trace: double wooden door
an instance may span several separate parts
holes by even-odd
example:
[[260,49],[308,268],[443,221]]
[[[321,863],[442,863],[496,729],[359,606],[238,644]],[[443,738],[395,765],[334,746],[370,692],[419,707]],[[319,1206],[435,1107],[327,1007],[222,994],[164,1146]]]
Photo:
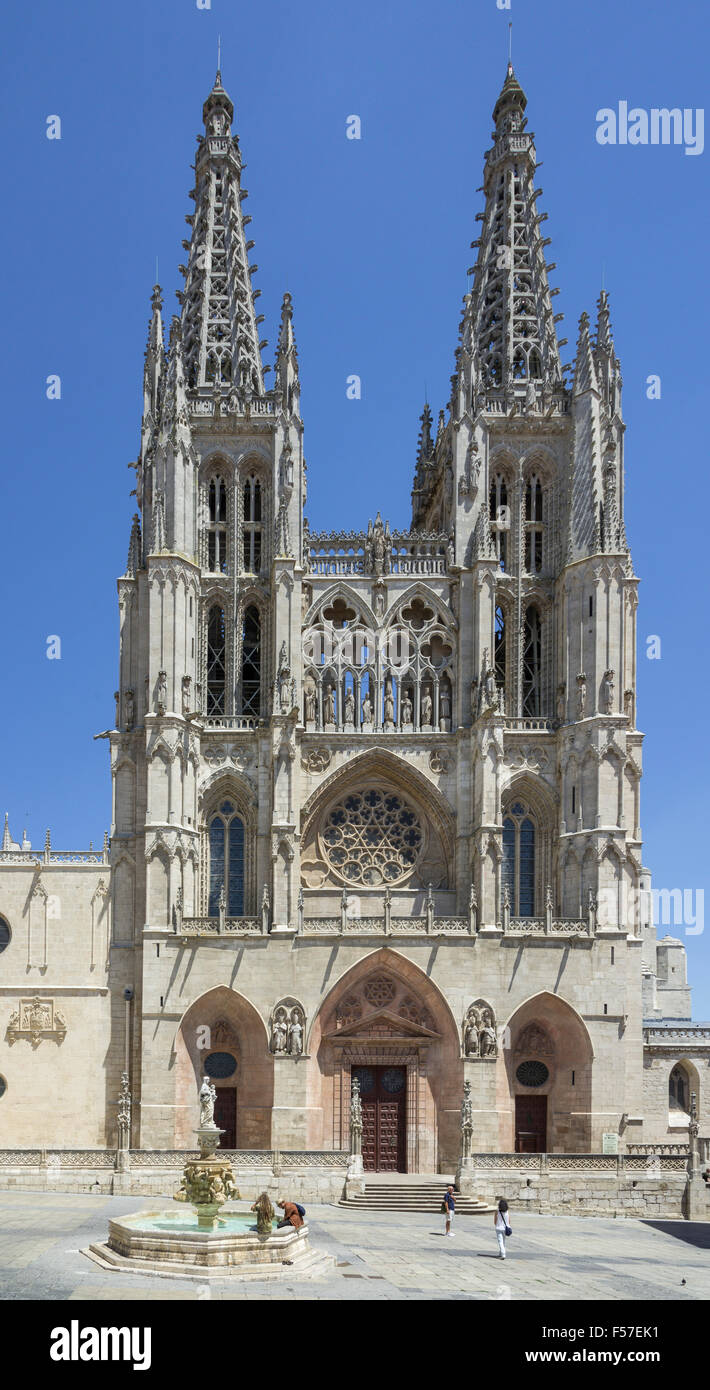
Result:
[[515,1097],[515,1151],[519,1153],[544,1153],[547,1148],[547,1096],[524,1095]]
[[359,1080],[363,1122],[362,1146],[363,1166],[366,1171],[395,1172],[406,1172],[406,1067],[368,1066],[354,1066],[351,1075]]

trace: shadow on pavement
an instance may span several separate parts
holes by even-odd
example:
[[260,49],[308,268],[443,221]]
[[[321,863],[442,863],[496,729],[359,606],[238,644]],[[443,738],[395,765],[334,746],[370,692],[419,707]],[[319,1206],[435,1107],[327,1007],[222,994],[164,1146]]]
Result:
[[670,1235],[699,1248],[710,1249],[710,1223],[701,1222],[646,1220],[641,1223]]

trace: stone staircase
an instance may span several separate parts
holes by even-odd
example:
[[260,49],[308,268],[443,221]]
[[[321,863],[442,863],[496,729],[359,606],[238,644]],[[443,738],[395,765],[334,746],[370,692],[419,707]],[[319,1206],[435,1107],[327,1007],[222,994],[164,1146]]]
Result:
[[[440,1210],[447,1185],[454,1180],[441,1176],[434,1178],[423,1178],[419,1175],[375,1175],[366,1178],[365,1194],[340,1199],[339,1205],[350,1209],[417,1212],[443,1215]],[[456,1216],[492,1213],[495,1208],[472,1196],[455,1193]]]

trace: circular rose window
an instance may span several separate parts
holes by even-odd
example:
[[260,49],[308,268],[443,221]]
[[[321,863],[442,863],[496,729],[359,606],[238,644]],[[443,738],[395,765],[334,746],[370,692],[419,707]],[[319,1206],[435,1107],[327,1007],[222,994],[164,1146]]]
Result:
[[329,812],[320,835],[325,858],[338,875],[349,883],[372,887],[397,883],[412,873],[423,846],[424,834],[417,812],[397,795],[375,789],[351,794]]
[[549,1070],[545,1064],[536,1060],[530,1060],[520,1064],[516,1071],[516,1077],[519,1083],[526,1086],[535,1087],[545,1084],[549,1077]]

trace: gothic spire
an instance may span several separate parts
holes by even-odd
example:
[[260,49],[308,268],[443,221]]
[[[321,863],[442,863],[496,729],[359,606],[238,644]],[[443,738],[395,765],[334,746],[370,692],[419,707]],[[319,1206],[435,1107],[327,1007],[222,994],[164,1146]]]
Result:
[[541,191],[533,188],[536,160],[533,134],[525,131],[527,99],[509,63],[506,79],[493,111],[495,126],[492,148],[486,154],[483,189],[486,197],[485,211],[477,217],[483,224],[482,236],[471,245],[478,249],[472,291],[466,298],[459,365],[470,361],[473,389],[510,391],[519,383],[523,389],[536,380],[548,390],[563,386],[562,373],[555,322],[563,316],[553,314],[552,297],[558,290],[550,290],[544,250],[549,241],[543,239],[539,228],[548,215],[538,213],[536,204]]
[[182,304],[182,334],[188,389],[227,384],[250,395],[264,395],[264,377],[258,331],[262,317],[255,314],[254,301],[262,291],[252,291],[251,275],[258,267],[249,265],[248,254],[254,243],[246,240],[245,228],[251,219],[242,215],[242,203],[248,192],[241,187],[242,162],[238,138],[230,132],[234,106],[223,88],[219,71],[213,87],[202,109],[206,135],[199,137],[195,168],[195,213],[185,219],[193,226],[191,241],[182,243],[189,252],[187,267],[180,267],[186,277],[184,291],[178,296]]
[[4,821],[4,827],[2,845],[2,851],[9,851],[12,847],[12,841],[9,826],[9,813],[6,811]]
[[141,566],[141,535],[139,514],[135,513],[133,517],[129,545],[126,569],[125,573],[127,577],[134,577]]
[[151,318],[149,324],[147,345],[145,355],[144,380],[144,421],[149,415],[155,422],[158,416],[160,388],[165,362],[165,354],[162,315],[163,300],[161,287],[157,284],[153,288],[151,300]]
[[428,491],[428,473],[434,464],[435,456],[435,447],[432,435],[432,413],[428,402],[425,402],[424,408],[420,418],[420,429],[418,439],[414,480],[412,491],[413,525],[419,524],[424,510]]
[[283,400],[284,407],[289,414],[299,414],[300,384],[298,370],[298,356],[293,325],[293,307],[291,294],[287,291],[282,298],[281,321],[275,359],[275,380],[276,390],[280,392]]

